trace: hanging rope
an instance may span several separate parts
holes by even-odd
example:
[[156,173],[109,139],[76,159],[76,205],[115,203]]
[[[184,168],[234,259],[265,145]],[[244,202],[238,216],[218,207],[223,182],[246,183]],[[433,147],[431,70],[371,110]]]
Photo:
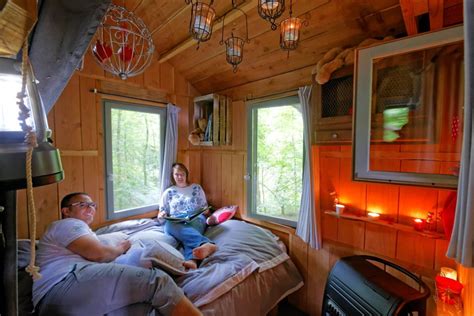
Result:
[[27,183],[28,217],[29,221],[28,221],[30,236],[30,262],[26,269],[27,272],[32,276],[35,281],[41,278],[41,274],[39,272],[39,267],[35,265],[36,249],[36,213],[34,201],[32,178],[32,159],[33,149],[37,147],[37,143],[36,134],[33,130],[32,126],[28,125],[27,120],[30,116],[30,109],[25,105],[27,77],[28,55],[28,41],[26,40],[23,46],[22,59],[22,84],[21,91],[17,94],[18,101],[17,103],[20,109],[19,116],[20,124],[24,133],[26,131],[25,142],[28,146],[28,150],[26,154],[26,177]]

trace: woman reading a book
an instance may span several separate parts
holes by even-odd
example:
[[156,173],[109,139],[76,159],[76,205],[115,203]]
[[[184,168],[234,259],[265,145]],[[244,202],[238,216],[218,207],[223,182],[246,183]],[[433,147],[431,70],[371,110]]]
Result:
[[183,164],[179,163],[175,163],[172,167],[171,181],[174,184],[163,192],[158,217],[166,219],[165,226],[165,232],[180,241],[184,248],[184,254],[185,262],[182,264],[188,269],[197,269],[197,260],[201,260],[207,257],[216,251],[217,247],[213,242],[203,235],[206,227],[206,216],[201,212],[208,209],[208,206],[205,194],[202,188],[199,184],[188,184],[188,178],[189,172]]

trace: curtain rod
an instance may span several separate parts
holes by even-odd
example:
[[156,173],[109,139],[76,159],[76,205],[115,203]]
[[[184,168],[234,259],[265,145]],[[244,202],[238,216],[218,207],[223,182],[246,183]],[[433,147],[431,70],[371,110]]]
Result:
[[157,104],[162,105],[166,105],[166,104],[171,102],[167,101],[155,101],[147,99],[132,96],[128,96],[114,93],[105,92],[101,91],[96,88],[94,88],[89,90],[89,92],[91,92],[95,94],[99,94],[106,95],[123,98],[136,100],[148,102]]

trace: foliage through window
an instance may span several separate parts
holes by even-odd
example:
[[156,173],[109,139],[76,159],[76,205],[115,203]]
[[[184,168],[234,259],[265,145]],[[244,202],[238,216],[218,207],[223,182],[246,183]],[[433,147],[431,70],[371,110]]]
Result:
[[107,207],[108,218],[113,219],[157,209],[157,204],[160,198],[161,170],[164,147],[164,138],[166,110],[164,108],[126,104],[117,102],[105,101],[105,116],[106,177]]
[[250,182],[248,196],[250,216],[269,220],[289,225],[296,226],[300,205],[302,190],[303,162],[304,147],[303,142],[303,119],[300,109],[300,105],[297,95],[253,104],[249,108],[248,116],[249,128],[249,144],[248,167],[250,175]]

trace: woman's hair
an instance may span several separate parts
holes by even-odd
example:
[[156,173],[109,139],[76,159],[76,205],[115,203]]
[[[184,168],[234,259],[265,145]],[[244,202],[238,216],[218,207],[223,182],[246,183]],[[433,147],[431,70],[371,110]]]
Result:
[[173,176],[173,172],[176,170],[180,170],[184,172],[186,177],[186,182],[188,183],[189,172],[185,165],[181,163],[175,163],[172,165],[171,176],[171,182],[173,185],[177,185],[176,184],[175,180]]

